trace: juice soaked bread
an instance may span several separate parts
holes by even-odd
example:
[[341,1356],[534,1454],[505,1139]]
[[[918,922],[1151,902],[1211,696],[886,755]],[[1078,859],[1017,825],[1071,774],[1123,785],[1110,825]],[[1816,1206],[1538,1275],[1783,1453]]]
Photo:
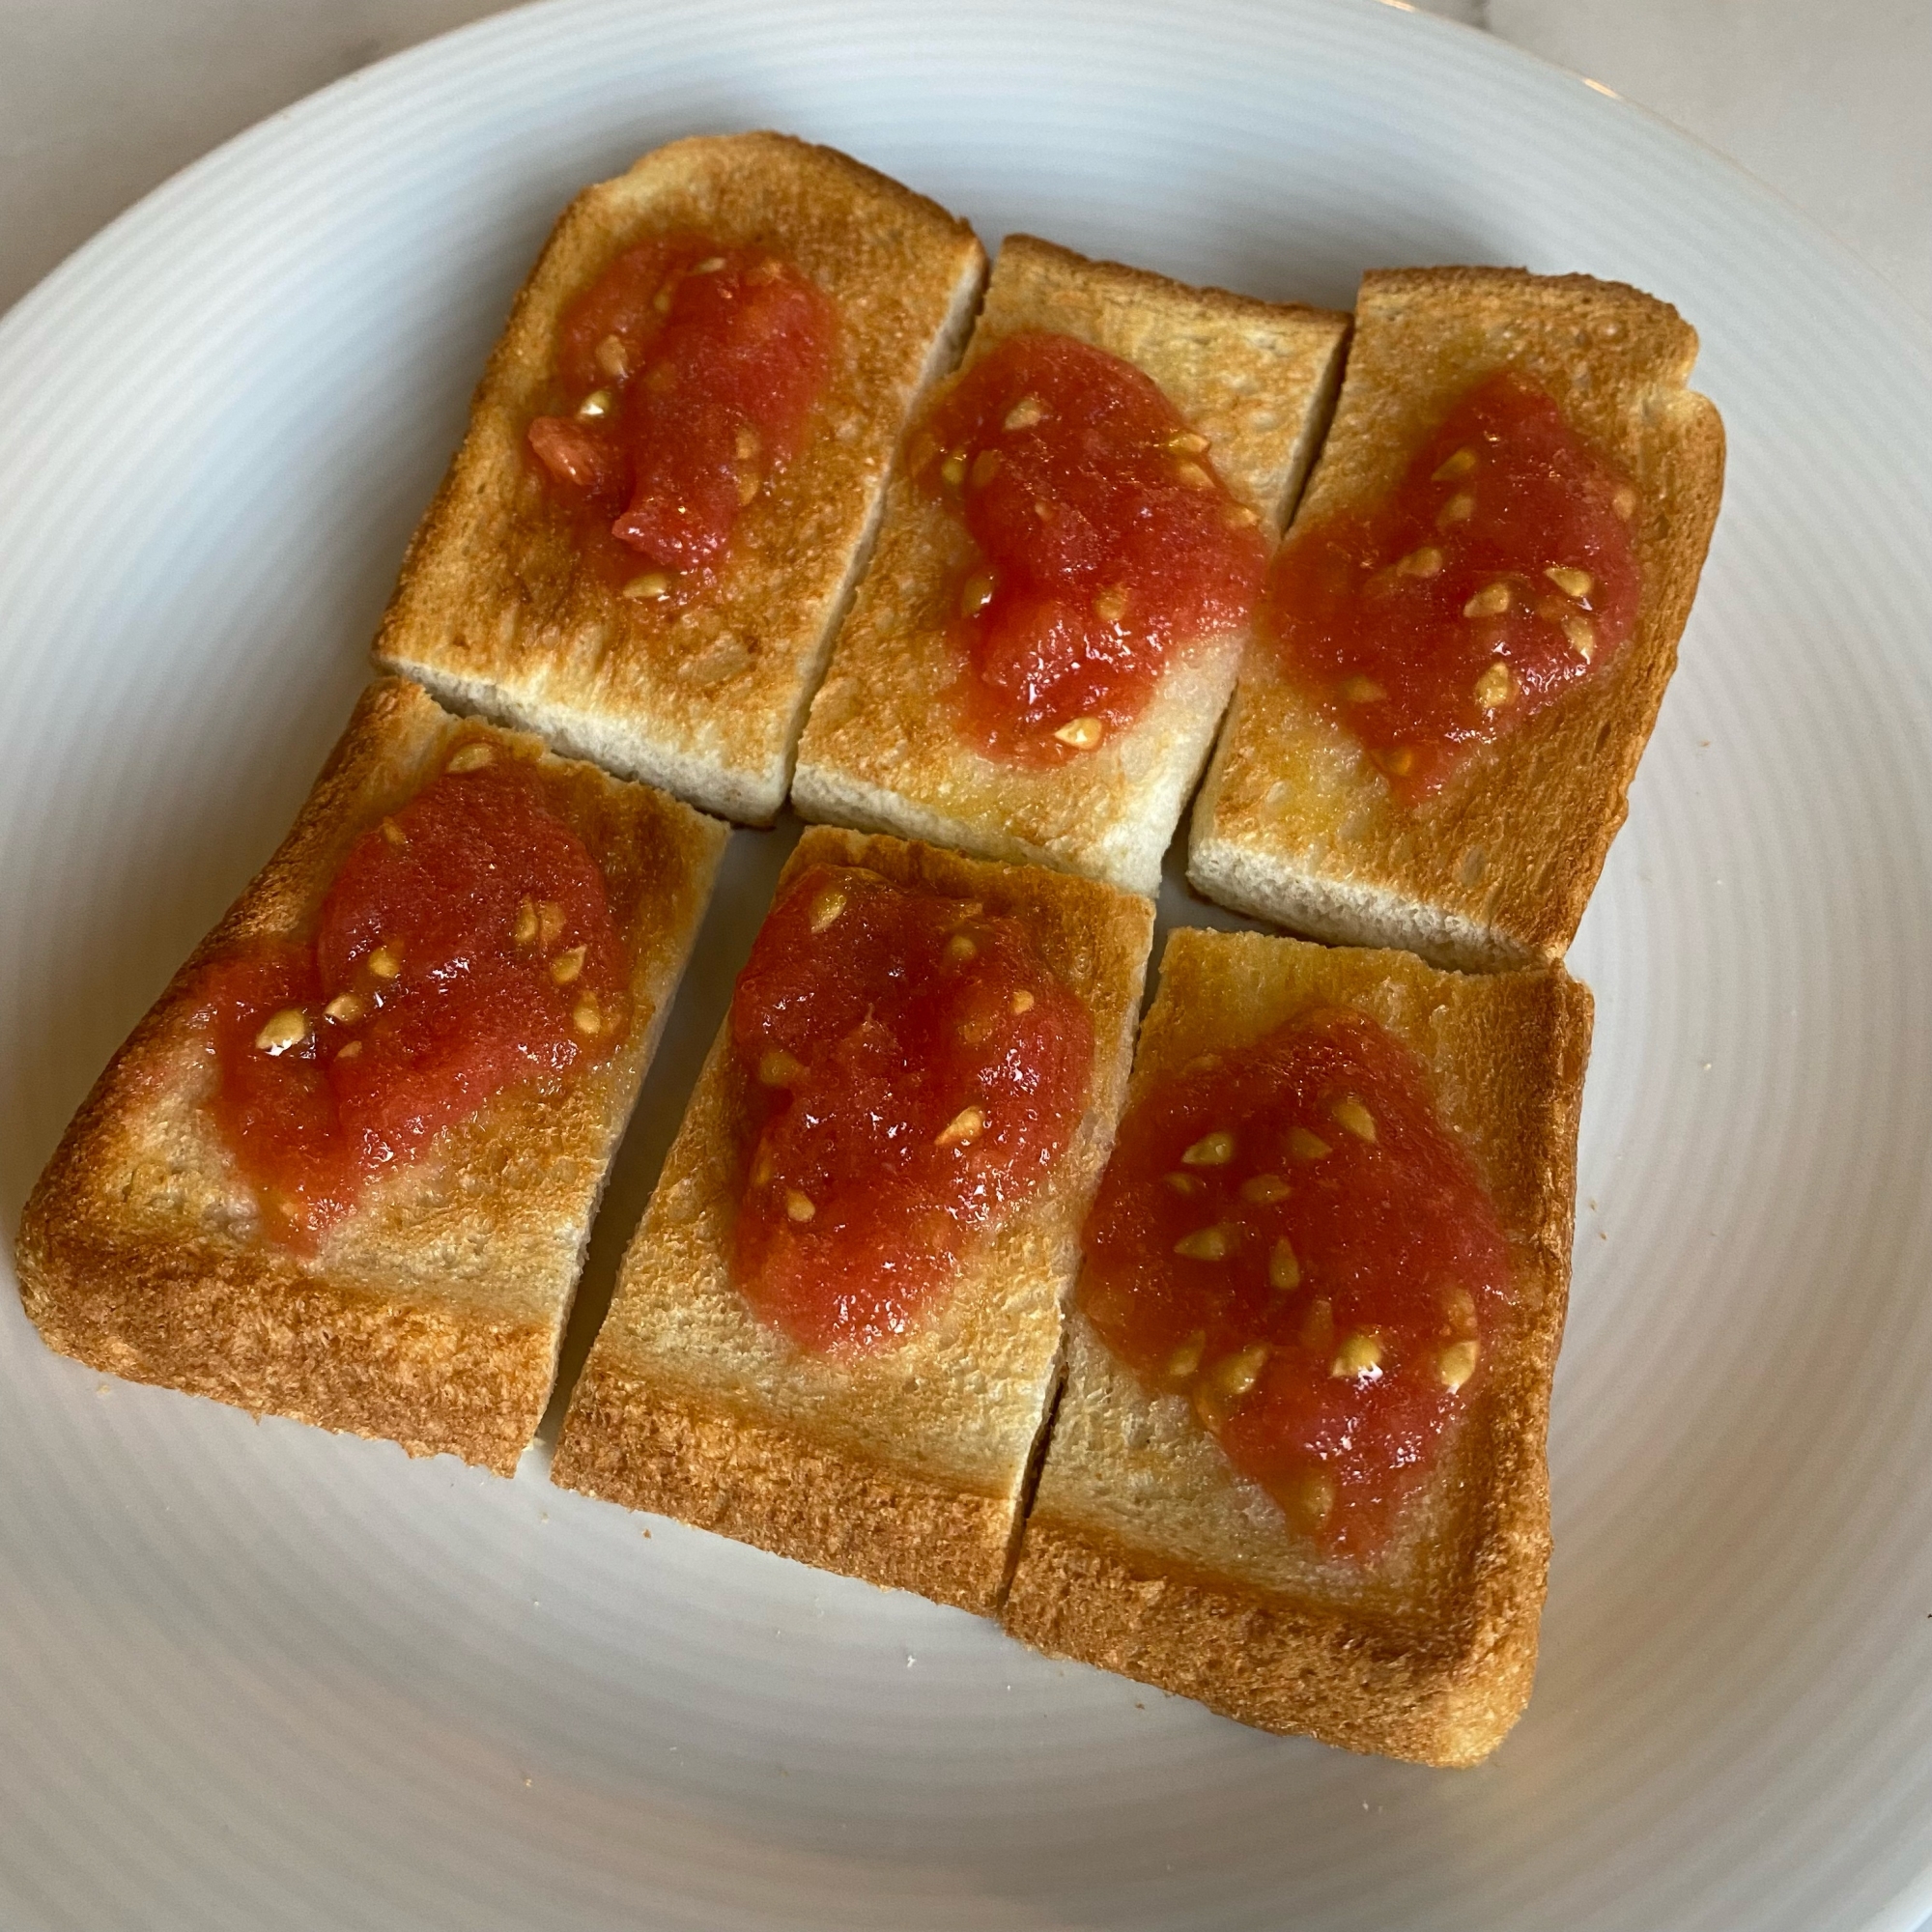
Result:
[[[1299,1234],[1300,1254],[1265,1262],[1286,1326],[1335,1318],[1299,1400],[1339,1401],[1349,1376],[1371,1380],[1355,1429],[1375,1428],[1373,1399],[1435,1403],[1447,1428],[1398,1430],[1389,1441],[1435,1443],[1406,1492],[1369,1452],[1361,1510],[1370,1531],[1353,1544],[1333,1535],[1351,1492],[1329,1481],[1365,1449],[1345,1428],[1313,1429],[1315,1507],[1292,1462],[1245,1466],[1292,1473],[1259,1481],[1236,1466],[1230,1445],[1248,1404],[1273,1402],[1261,1348],[1220,1360],[1174,1358],[1152,1375],[1131,1371],[1095,1323],[1093,1242],[1069,1333],[1068,1370],[1004,1616],[1009,1631],[1039,1648],[1120,1671],[1262,1727],[1441,1766],[1479,1761],[1511,1727],[1530,1692],[1548,1547],[1545,1445],[1550,1382],[1565,1312],[1573,1222],[1576,1133],[1590,1027],[1590,996],[1557,967],[1475,978],[1435,971],[1408,954],[1184,929],[1172,935],[1141,1039],[1117,1163],[1148,1098],[1215,1055],[1236,1069],[1284,1026],[1373,1023],[1420,1061],[1435,1121],[1493,1210],[1493,1276],[1481,1316],[1462,1286],[1445,1291],[1451,1313],[1406,1350],[1399,1326],[1352,1328],[1344,1312],[1362,1284]],[[1241,1202],[1281,1200],[1284,1215],[1350,1147],[1366,1171],[1400,1152],[1391,1116],[1366,1119],[1345,1099],[1281,1147],[1189,1150],[1183,1160],[1230,1155],[1276,1170],[1241,1183]],[[1440,1192],[1401,1186],[1383,1210],[1398,1222]],[[1416,1282],[1370,1282],[1370,1292],[1416,1293]],[[1182,1166],[1178,1186],[1211,1170]],[[1185,1263],[1208,1273],[1234,1263]]]
[[[803,815],[947,843],[990,858],[1047,865],[1151,894],[1166,847],[1232,688],[1248,625],[1178,639],[1150,699],[1132,724],[1117,729],[1091,716],[1061,721],[1043,758],[1007,756],[974,742],[957,689],[966,661],[957,635],[961,607],[999,593],[999,564],[979,588],[980,560],[963,517],[1006,441],[1040,427],[1037,402],[1023,397],[989,447],[936,488],[938,457],[917,424],[905,469],[895,479],[875,557],[843,627],[802,739],[792,803]],[[1065,336],[1131,365],[1178,416],[1161,460],[1245,526],[1257,567],[1292,509],[1329,411],[1348,327],[1347,316],[1199,289],[1016,235],[1002,245],[961,379],[1029,336]],[[1143,649],[1133,599],[1100,581],[1092,608],[1118,617],[1117,633],[1094,640],[1089,650]],[[1069,410],[1068,437],[1089,435],[1104,405]],[[1170,555],[1158,561],[1184,574],[1190,558]],[[1061,508],[1043,497],[1032,506],[1048,519]],[[1075,587],[1083,618],[1094,583]]]
[[[929,201],[833,151],[769,132],[681,140],[643,157],[627,174],[584,190],[564,213],[516,303],[473,401],[469,432],[414,540],[374,650],[379,663],[416,677],[448,701],[543,733],[554,746],[742,821],[768,824],[784,799],[793,745],[837,623],[867,551],[902,422],[923,389],[956,361],[984,275],[984,254],[968,227]],[[558,374],[574,311],[629,250],[702,237],[696,257],[663,286],[654,312],[675,324],[679,290],[718,271],[801,278],[827,325],[823,374],[801,392],[809,407],[789,458],[777,468],[760,457],[755,428],[740,420],[733,528],[713,581],[687,592],[644,553],[612,574],[609,506],[592,548],[529,444],[533,423],[608,415],[611,390],[569,390]],[[661,441],[687,446],[702,415],[668,429]],[[627,374],[621,343],[595,370]],[[782,384],[795,372],[765,362],[758,381]],[[639,383],[665,377],[652,363]]]
[[[1573,639],[1575,686],[1474,752],[1428,797],[1404,798],[1404,753],[1378,748],[1350,729],[1351,717],[1374,718],[1378,679],[1344,681],[1341,712],[1292,671],[1277,638],[1263,634],[1250,651],[1194,816],[1188,876],[1201,893],[1231,906],[1330,942],[1406,947],[1441,965],[1483,971],[1560,956],[1570,942],[1627,808],[1626,794],[1671,673],[1719,503],[1724,434],[1712,403],[1685,385],[1698,347],[1695,333],[1669,305],[1621,284],[1489,268],[1370,272],[1362,281],[1350,358],[1333,424],[1283,551],[1389,498],[1437,426],[1485,380],[1517,380],[1543,393],[1613,485],[1634,585],[1627,637],[1610,657],[1587,609],[1593,586],[1577,556],[1540,554],[1460,587],[1449,628],[1505,624],[1512,599],[1525,623],[1533,607],[1551,642]],[[1391,573],[1425,573],[1454,550],[1457,515],[1486,515],[1492,450],[1478,439],[1436,469],[1443,521]],[[1475,683],[1469,717],[1508,724],[1522,701],[1506,667],[1493,662]]]
[[[386,678],[370,686],[284,843],[141,1021],[89,1094],[27,1203],[16,1249],[25,1308],[50,1346],[99,1370],[464,1460],[509,1474],[542,1416],[597,1202],[704,908],[726,829],[653,790],[546,755],[537,741],[451,718],[412,683]],[[501,967],[481,1005],[464,1003],[462,963],[409,955],[396,931],[361,935],[353,991],[272,994],[266,1019],[222,991],[327,952],[330,889],[427,858],[432,840],[443,854],[437,918],[459,925],[477,898],[504,893]],[[460,838],[490,838],[493,822],[563,854],[555,901],[463,867]],[[374,1157],[358,1165],[324,1082],[333,1058],[342,1071],[388,1065],[383,1084],[354,1096]],[[551,1029],[527,1011],[494,1076],[478,1055],[494,1005],[554,1001]],[[443,969],[440,988],[412,980],[429,967]]]
[[[1009,1571],[1027,1477],[1059,1374],[1063,1301],[1075,1272],[1078,1228],[1104,1161],[1122,1095],[1152,920],[1147,902],[1088,881],[978,862],[895,839],[812,828],[790,860],[768,929],[786,917],[792,888],[810,896],[811,925],[797,928],[797,949],[853,949],[851,893],[899,894],[952,909],[965,923],[929,978],[945,980],[971,934],[1000,927],[1034,962],[1033,991],[1012,990],[997,1012],[1037,1020],[1054,1004],[1093,1044],[1071,1094],[1065,1138],[1008,1217],[969,1236],[921,1310],[841,1348],[836,1327],[846,1309],[822,1305],[784,1325],[753,1299],[745,1224],[761,1186],[760,1082],[794,1078],[781,1054],[748,1071],[727,1022],[703,1070],[566,1418],[553,1474],[561,1486],[684,1520],[786,1556],[988,1613]],[[930,1141],[939,1151],[1003,1132],[1000,1100],[956,1113]],[[785,1210],[803,1241],[838,1212],[835,1200],[785,1189]],[[885,1289],[875,1261],[835,1284],[838,1300],[868,1306]],[[860,1130],[848,1115],[812,1104],[802,1133],[833,1140]],[[887,1074],[877,1107],[890,1115],[921,1067]],[[853,1054],[875,1030],[872,1014],[828,1056]],[[883,1146],[874,1173],[889,1180],[893,1154]]]

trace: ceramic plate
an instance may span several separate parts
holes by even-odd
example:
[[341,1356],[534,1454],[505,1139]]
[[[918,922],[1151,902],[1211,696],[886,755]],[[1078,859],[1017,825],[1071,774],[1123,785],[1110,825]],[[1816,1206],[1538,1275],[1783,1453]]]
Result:
[[[9,1223],[88,1082],[171,971],[276,842],[363,680],[365,644],[513,290],[567,196],[671,135],[770,125],[837,144],[967,213],[989,241],[1019,227],[1189,278],[1346,306],[1366,265],[1494,261],[1632,280],[1692,319],[1732,449],[1726,502],[1675,681],[1573,962],[1600,1003],[1583,1133],[1576,1284],[1552,1435],[1556,1550],[1538,1689],[1526,1719],[1486,1768],[1436,1774],[1253,1733],[1115,1677],[1033,1657],[981,1622],[550,1489],[540,1444],[514,1482],[101,1378],[44,1350],[8,1293],[0,1306],[0,1918],[15,1927],[1400,1928],[1910,1927],[1932,1903],[1932,1188],[1931,350],[1898,303],[1763,188],[1603,91],[1458,27],[1381,5],[831,0],[575,0],[503,16],[344,82],[211,156],[102,234],[0,325],[0,1211]],[[744,833],[598,1234],[589,1294],[603,1296],[784,842]]]

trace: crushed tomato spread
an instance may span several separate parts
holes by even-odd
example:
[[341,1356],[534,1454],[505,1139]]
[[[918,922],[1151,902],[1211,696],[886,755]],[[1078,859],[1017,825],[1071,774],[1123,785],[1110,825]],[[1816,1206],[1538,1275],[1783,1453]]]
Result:
[[486,740],[456,743],[441,773],[353,844],[325,895],[312,938],[250,946],[208,962],[197,996],[217,1066],[212,1104],[219,1129],[263,1206],[269,1234],[301,1242],[346,1212],[369,1176],[417,1155],[437,1132],[467,1118],[494,1094],[526,1081],[554,1081],[607,1053],[627,1028],[626,957],[598,864],[549,796],[543,777]]
[[1054,765],[1091,752],[1140,718],[1170,661],[1203,638],[1246,628],[1261,591],[1265,553],[1256,511],[1235,499],[1209,461],[1208,438],[1194,430],[1149,377],[1129,362],[1065,334],[1030,331],[1009,336],[973,364],[937,404],[915,445],[915,471],[962,516],[978,555],[957,583],[952,630],[964,668],[956,693],[968,736],[984,751],[1028,763]]
[[1042,960],[1025,923],[978,903],[904,888],[864,868],[819,865],[804,869],[772,910],[738,983],[729,1018],[733,1049],[748,1095],[744,1189],[735,1236],[734,1277],[754,1310],[807,1349],[847,1354],[872,1350],[902,1334],[951,1281],[968,1240],[990,1231],[1045,1181],[1083,1117],[1094,1045],[1088,1009]]
[[1403,802],[1413,805],[1438,789],[1476,749],[1496,739],[1605,670],[1634,628],[1641,585],[1631,527],[1638,500],[1634,488],[1567,423],[1547,392],[1504,370],[1471,387],[1418,450],[1394,493],[1375,505],[1337,512],[1292,532],[1272,566],[1263,617],[1290,675],[1365,746]]
[[623,252],[565,313],[558,333],[554,377],[570,412],[538,415],[528,426],[527,446],[551,487],[576,514],[582,548],[623,596],[642,603],[676,602],[716,576],[740,515],[797,452],[830,369],[837,329],[830,299],[790,263],[763,249],[724,246],[700,234],[682,233],[650,239]]
[[1508,1305],[1508,1247],[1473,1163],[1437,1120],[1424,1063],[1371,1017],[1352,1008],[1323,1008],[1306,1013],[1247,1048],[1205,1057],[1150,1090],[1128,1111],[1085,1233],[1080,1303],[1102,1338],[1152,1392],[1185,1395],[1236,1468],[1267,1490],[1293,1525],[1333,1555],[1373,1557],[1482,1381],[1486,1348]]

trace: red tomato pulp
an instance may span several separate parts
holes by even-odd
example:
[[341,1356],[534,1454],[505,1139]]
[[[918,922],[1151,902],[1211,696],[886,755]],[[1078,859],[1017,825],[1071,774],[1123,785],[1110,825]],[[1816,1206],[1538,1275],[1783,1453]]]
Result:
[[1271,569],[1264,618],[1291,675],[1361,741],[1407,804],[1439,789],[1473,751],[1511,730],[1605,668],[1634,628],[1641,587],[1631,527],[1637,501],[1634,489],[1568,425],[1548,394],[1506,370],[1472,387],[1418,450],[1394,494],[1374,506],[1337,513],[1291,533]]
[[851,1353],[875,1348],[903,1333],[952,1278],[968,1240],[990,1230],[1045,1181],[1080,1122],[1091,1078],[1094,1039],[1087,1009],[1043,962],[1024,923],[974,903],[901,888],[865,869],[818,865],[804,870],[772,910],[738,984],[731,1012],[732,1044],[752,1099],[745,1189],[736,1236],[736,1279],[755,1310],[809,1349]]
[[968,731],[985,750],[1028,762],[1053,764],[1089,753],[1140,717],[1169,662],[1200,639],[1246,627],[1261,590],[1265,554],[1256,512],[1234,498],[1212,467],[1207,438],[1192,430],[1151,380],[1130,363],[1068,336],[1032,331],[1010,336],[970,367],[925,423],[921,477],[959,509],[980,555],[959,585],[954,632],[966,669],[958,692]]
[[716,577],[739,516],[797,452],[831,365],[837,328],[832,302],[792,266],[763,250],[725,247],[701,235],[680,234],[648,240],[624,252],[566,313],[559,333],[555,376],[573,412],[540,415],[529,424],[528,445],[552,486],[579,514],[586,549],[626,593],[644,601],[675,600]]
[[1211,1056],[1150,1091],[1127,1113],[1087,1229],[1080,1301],[1103,1339],[1152,1391],[1184,1393],[1236,1465],[1278,1500],[1292,1524],[1338,1555],[1374,1556],[1482,1380],[1484,1348],[1507,1305],[1508,1248],[1472,1163],[1436,1119],[1423,1063],[1370,1017],[1352,1009],[1321,1009],[1238,1052]]
[[565,1078],[578,1064],[606,1055],[627,1026],[625,955],[598,866],[575,831],[550,805],[542,778],[480,739],[456,746],[446,770],[352,846],[324,898],[313,939],[256,946],[209,962],[200,994],[217,1063],[214,1119],[263,1205],[270,1234],[298,1240],[313,1236],[349,1209],[370,1175],[417,1155],[432,1138],[511,1085]]

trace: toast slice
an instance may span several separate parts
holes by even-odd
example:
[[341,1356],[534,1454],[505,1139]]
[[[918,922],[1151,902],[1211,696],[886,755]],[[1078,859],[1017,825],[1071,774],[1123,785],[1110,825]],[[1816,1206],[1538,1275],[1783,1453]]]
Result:
[[1183,928],[1171,935],[1136,1060],[1130,1102],[1200,1054],[1251,1043],[1310,1007],[1347,1005],[1365,1010],[1426,1062],[1440,1121],[1473,1159],[1508,1240],[1512,1320],[1485,1342],[1485,1384],[1437,1467],[1373,1563],[1333,1558],[1294,1532],[1268,1493],[1237,1472],[1180,1394],[1150,1395],[1078,1311],[1070,1318],[1067,1372],[1004,1617],[1011,1633],[1045,1651],[1098,1664],[1204,1703],[1245,1723],[1435,1765],[1470,1764],[1488,1754],[1517,1719],[1530,1691],[1548,1548],[1545,1447],[1550,1381],[1565,1313],[1574,1210],[1575,1143],[1592,1011],[1588,991],[1556,967],[1476,978],[1444,973],[1400,952],[1330,950],[1290,940]]
[[[542,733],[555,748],[669,790],[719,815],[768,825],[785,797],[793,745],[839,617],[867,553],[901,425],[923,391],[956,361],[985,274],[985,255],[969,228],[924,198],[833,151],[769,132],[681,140],[643,157],[625,175],[583,190],[563,214],[516,303],[473,401],[469,431],[412,543],[374,649],[378,664],[416,677],[447,703]],[[584,564],[568,522],[525,449],[532,417],[575,401],[552,394],[560,318],[619,253],[649,236],[697,230],[726,246],[766,247],[789,261],[830,298],[838,316],[833,366],[801,450],[742,513],[721,582],[680,611],[625,599]]]
[[982,1612],[993,1609],[1016,1541],[1024,1486],[1059,1373],[1063,1300],[1074,1275],[1079,1226],[1103,1166],[1122,1095],[1152,920],[1147,902],[1089,882],[979,862],[894,839],[814,827],[805,834],[780,886],[812,863],[863,866],[900,885],[982,902],[990,915],[1021,918],[1045,962],[1089,1009],[1095,1041],[1092,1086],[1082,1122],[1041,1187],[964,1260],[946,1302],[895,1347],[843,1361],[805,1350],[757,1317],[733,1282],[728,1258],[744,1174],[741,1148],[747,1099],[726,1027],[709,1057],[643,1222],[624,1261],[613,1304],[571,1402],[552,1475],[559,1485],[709,1528],[787,1556]]
[[[99,1370],[334,1429],[396,1440],[413,1456],[445,1452],[509,1475],[545,1408],[595,1208],[707,899],[727,829],[656,791],[547,756],[535,740],[459,722],[408,681],[383,678],[368,688],[284,843],[142,1019],[91,1092],[26,1204],[16,1250],[24,1303],[48,1345]],[[619,1045],[548,1094],[529,1085],[506,1089],[364,1186],[355,1206],[304,1253],[263,1234],[264,1209],[210,1112],[215,1059],[198,1011],[203,966],[254,945],[305,934],[349,848],[440,771],[456,737],[539,765],[601,870],[627,954],[632,1022]]]
[[1548,392],[1569,423],[1623,471],[1639,493],[1634,539],[1643,585],[1635,631],[1601,674],[1481,752],[1437,795],[1406,810],[1357,742],[1282,674],[1266,639],[1251,648],[1192,822],[1188,877],[1201,893],[1228,906],[1332,943],[1406,948],[1442,966],[1490,971],[1563,955],[1627,810],[1627,791],[1668,683],[1718,511],[1723,472],[1724,432],[1714,405],[1685,385],[1698,348],[1696,334],[1668,304],[1621,284],[1493,268],[1375,271],[1363,277],[1349,367],[1331,429],[1293,526],[1381,498],[1456,398],[1488,373],[1509,367]]
[[[902,473],[894,481],[877,552],[842,630],[800,746],[792,801],[803,816],[940,842],[989,858],[1052,866],[1145,894],[1156,890],[1161,859],[1206,757],[1240,662],[1244,633],[1200,639],[1173,662],[1138,724],[1080,757],[1045,770],[990,758],[963,739],[944,695],[958,669],[949,631],[957,578],[972,556],[971,541],[953,511]],[[1293,507],[1331,406],[1350,320],[1339,314],[1190,287],[1019,235],[1003,243],[965,366],[1020,330],[1065,333],[1134,363],[1210,444],[1215,465],[1233,496],[1257,514],[1271,544]]]

